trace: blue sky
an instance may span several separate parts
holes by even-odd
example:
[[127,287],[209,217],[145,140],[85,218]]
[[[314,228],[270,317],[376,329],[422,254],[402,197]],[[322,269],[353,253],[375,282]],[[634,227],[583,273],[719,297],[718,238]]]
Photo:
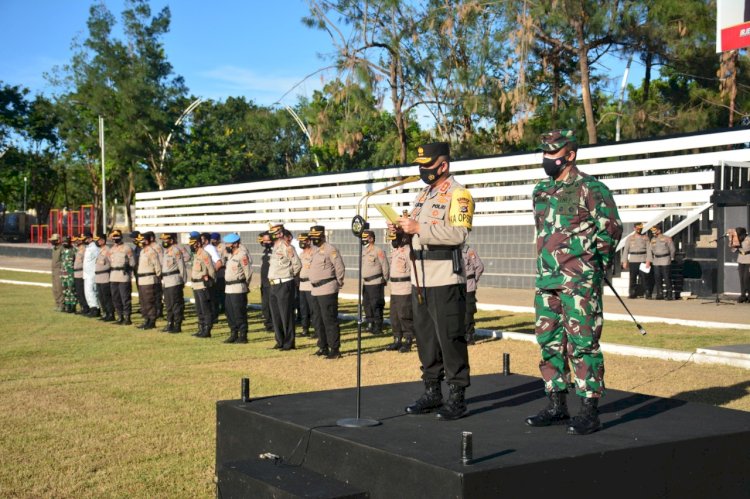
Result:
[[[176,73],[183,76],[191,93],[202,98],[223,99],[229,96],[243,95],[262,105],[270,105],[306,76],[330,64],[330,59],[321,59],[320,55],[330,54],[333,49],[327,33],[308,28],[301,23],[301,18],[309,13],[304,0],[202,0],[151,0],[152,14],[169,4],[172,16],[171,30],[163,39],[168,57]],[[70,46],[74,38],[85,39],[87,34],[86,23],[91,0],[0,0],[0,62],[0,80],[8,84],[25,86],[35,93],[51,94],[54,90],[44,79],[43,75],[55,66],[68,63],[73,55]],[[336,73],[328,71],[309,79],[282,102],[293,105],[297,94],[311,95],[313,90],[321,88],[321,77],[334,78]],[[123,0],[106,0],[105,4],[119,21],[124,4]]]
[[[327,33],[305,27],[300,19],[309,13],[305,0],[151,0],[152,14],[167,5],[171,8],[172,20],[170,32],[163,39],[168,57],[176,73],[183,76],[191,93],[197,97],[222,100],[230,96],[244,96],[261,105],[271,105],[308,75],[330,65],[333,47]],[[0,81],[13,85],[21,85],[36,93],[52,94],[54,90],[42,76],[55,66],[68,63],[72,57],[71,44],[75,37],[83,41],[87,35],[86,21],[92,0],[0,0]],[[332,69],[309,78],[283,100],[282,104],[295,105],[298,95],[311,96],[313,91],[323,86],[323,78],[329,80],[337,76]],[[609,58],[598,67],[599,72],[612,78],[609,87],[611,92],[618,93],[625,61]],[[124,4],[124,0],[105,0],[105,4],[119,21]],[[634,59],[629,82],[638,84],[643,76],[642,65]],[[432,121],[425,110],[417,110],[423,126],[432,127]],[[391,107],[385,99],[386,109]]]

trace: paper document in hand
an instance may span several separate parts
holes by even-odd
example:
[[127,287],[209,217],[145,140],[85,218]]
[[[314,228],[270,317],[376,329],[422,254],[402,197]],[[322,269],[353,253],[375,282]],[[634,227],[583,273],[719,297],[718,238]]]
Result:
[[390,205],[382,204],[375,204],[374,206],[385,219],[390,223],[395,224],[400,215],[398,215],[394,209]]
[[642,272],[646,274],[650,273],[651,269],[651,267],[646,265],[645,263],[641,263],[639,266],[639,270]]

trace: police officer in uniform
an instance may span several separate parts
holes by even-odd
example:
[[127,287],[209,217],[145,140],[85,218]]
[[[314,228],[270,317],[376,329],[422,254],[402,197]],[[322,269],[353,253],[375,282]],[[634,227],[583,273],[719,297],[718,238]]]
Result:
[[301,249],[300,258],[301,264],[301,268],[298,281],[300,321],[302,328],[302,335],[307,337],[310,333],[309,330],[311,324],[312,310],[312,298],[311,294],[312,288],[309,277],[313,253],[308,233],[304,232],[299,234],[297,238]]
[[261,283],[261,310],[263,319],[264,329],[270,332],[274,330],[270,307],[270,285],[268,281],[268,272],[270,264],[270,258],[271,250],[273,246],[273,242],[269,233],[266,231],[259,235],[259,243],[263,249],[261,259],[260,271]]
[[210,338],[213,325],[213,307],[211,303],[211,294],[209,288],[212,286],[215,279],[215,268],[210,256],[203,250],[201,240],[198,234],[191,234],[189,241],[190,248],[194,254],[191,266],[191,280],[198,323],[198,331],[192,335],[199,338]]
[[[420,176],[427,185],[417,197],[410,215],[397,219],[400,230],[413,236],[412,244],[417,262],[417,272],[412,274],[414,324],[425,392],[418,400],[404,409],[408,414],[420,414],[438,410],[437,417],[443,420],[454,420],[466,415],[465,390],[470,384],[470,370],[464,323],[466,311],[466,277],[462,262],[461,250],[472,226],[473,200],[469,191],[456,181],[450,173],[450,147],[446,141],[422,145],[418,150],[418,157],[414,160],[419,166]],[[441,384],[444,377],[450,390],[447,401],[443,404]]]
[[77,237],[73,237],[72,242],[76,249],[74,264],[74,283],[77,302],[81,305],[80,313],[87,316],[90,312],[90,309],[87,303],[85,294],[83,265],[86,246],[84,243],[85,238],[83,233]]
[[[247,317],[248,292],[252,276],[252,261],[249,254],[240,248],[240,236],[236,234],[227,234],[222,240],[231,252],[226,263],[225,274],[225,311],[230,329],[230,337],[226,339],[224,343],[247,343],[248,322]],[[210,245],[207,239],[204,244]]]
[[483,263],[476,250],[468,245],[465,245],[462,252],[467,282],[467,302],[465,323],[467,344],[471,345],[475,344],[475,315],[477,311],[477,301],[476,296],[477,284],[483,273],[484,269]]
[[97,289],[97,293],[103,314],[100,320],[107,322],[112,322],[115,320],[114,315],[114,310],[111,293],[110,276],[111,269],[110,250],[107,246],[105,237],[94,236],[94,241],[100,249],[95,262],[95,281]]
[[673,300],[673,287],[671,277],[671,263],[674,259],[675,253],[675,247],[671,237],[664,235],[660,225],[656,225],[650,229],[653,235],[647,249],[646,263],[647,267],[652,268],[656,298],[658,300],[664,300],[666,295],[666,300]]
[[114,230],[109,234],[114,244],[109,250],[110,270],[110,288],[113,304],[118,316],[117,323],[121,325],[128,325],[132,324],[131,318],[132,310],[132,301],[131,297],[132,289],[131,278],[133,274],[136,262],[133,250],[128,245],[124,244],[121,230]]
[[314,354],[329,359],[337,359],[341,357],[340,350],[340,330],[338,322],[338,291],[344,285],[345,268],[343,260],[338,249],[326,241],[324,226],[317,225],[311,227],[308,233],[313,246],[313,253],[309,275],[312,287],[313,320],[318,338],[318,349]]
[[365,230],[361,236],[361,243],[364,247],[362,257],[363,295],[362,293],[364,309],[366,314],[367,330],[376,335],[382,334],[383,322],[383,313],[385,305],[384,292],[385,286],[389,278],[389,262],[381,248],[375,247],[375,233],[371,230]]
[[217,307],[216,311],[217,315],[225,312],[224,311],[225,275],[225,267],[228,256],[225,246],[221,241],[221,235],[215,232],[210,234],[210,239],[211,245],[215,247],[220,258],[220,263],[215,264],[216,277],[215,286]]
[[[625,244],[622,262],[622,266],[623,270],[628,270],[629,274],[629,298],[633,299],[646,292],[647,287],[645,285],[647,275],[640,270],[640,265],[646,261],[646,256],[649,239],[647,235],[642,233],[643,223],[639,222],[634,225],[634,230]],[[648,295],[650,299],[650,288]]]
[[140,244],[142,248],[138,264],[138,285],[139,291],[141,314],[145,321],[137,328],[147,330],[155,328],[157,315],[157,309],[156,282],[160,281],[161,271],[160,255],[155,246],[155,236],[152,231],[141,234],[136,238],[136,242]]
[[542,166],[549,177],[537,183],[533,192],[534,217],[536,226],[537,269],[535,302],[536,318],[535,332],[541,355],[540,368],[549,402],[546,408],[525,420],[527,425],[535,427],[566,423],[569,419],[566,396],[570,383],[569,361],[574,370],[576,393],[582,402],[580,410],[567,427],[567,434],[584,435],[597,431],[602,427],[598,416],[598,402],[604,390],[604,361],[599,342],[603,325],[602,288],[607,269],[613,262],[616,248],[622,234],[622,226],[612,194],[602,182],[578,170],[576,163],[578,145],[573,130],[556,130],[540,136],[540,148],[543,152]]
[[182,253],[175,243],[177,238],[176,234],[170,233],[163,233],[160,237],[162,241],[161,272],[164,299],[166,311],[167,325],[161,331],[175,334],[181,332],[181,326],[184,319],[184,286],[187,279],[187,271]]
[[274,329],[276,342],[273,348],[285,350],[295,349],[295,322],[294,313],[295,277],[301,271],[301,262],[295,250],[284,236],[285,231],[282,224],[274,224],[269,228],[269,233],[274,243],[271,251],[269,263],[268,279],[270,286],[270,306]]
[[61,274],[62,276],[62,254],[63,248],[61,242],[60,234],[54,233],[49,240],[52,245],[52,258],[51,263],[53,296],[56,306],[55,311],[64,311],[63,291]]
[[412,265],[408,243],[408,236],[401,232],[389,229],[387,236],[393,248],[390,257],[390,274],[389,278],[391,294],[390,307],[390,319],[394,342],[385,349],[389,351],[398,351],[402,353],[411,352],[414,336],[412,304],[412,296],[411,275]]

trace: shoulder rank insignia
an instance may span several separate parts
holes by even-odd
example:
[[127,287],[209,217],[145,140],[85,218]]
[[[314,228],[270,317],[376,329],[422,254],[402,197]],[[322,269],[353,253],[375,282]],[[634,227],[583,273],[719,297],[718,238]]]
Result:
[[463,188],[459,188],[453,191],[450,209],[450,214],[449,218],[451,226],[458,227],[464,227],[468,229],[472,228],[473,215],[474,209],[474,201],[468,189]]

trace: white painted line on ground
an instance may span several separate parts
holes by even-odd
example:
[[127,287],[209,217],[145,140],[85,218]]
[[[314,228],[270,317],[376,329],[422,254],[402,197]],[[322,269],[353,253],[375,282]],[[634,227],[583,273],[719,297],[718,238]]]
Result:
[[48,274],[48,275],[52,273],[50,269],[50,271],[44,270],[39,270],[23,269],[7,267],[0,267],[0,270],[18,272],[36,273],[43,274]]

